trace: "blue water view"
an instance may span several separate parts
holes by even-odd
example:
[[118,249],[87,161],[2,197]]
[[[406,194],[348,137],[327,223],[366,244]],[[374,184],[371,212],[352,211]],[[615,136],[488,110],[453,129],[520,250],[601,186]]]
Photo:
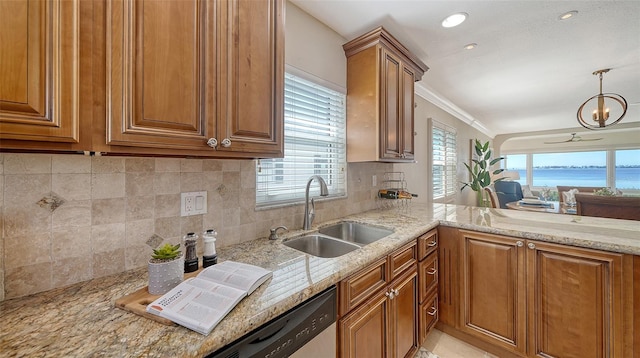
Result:
[[[558,185],[565,186],[599,186],[606,187],[606,168],[602,167],[591,167],[587,168],[573,167],[556,167],[552,168],[533,168],[533,181],[532,185],[535,187],[544,187],[542,186],[554,187]],[[640,167],[619,167],[615,169],[615,188],[620,189],[640,189]],[[525,185],[526,169],[508,169],[520,172],[520,178],[519,182]]]

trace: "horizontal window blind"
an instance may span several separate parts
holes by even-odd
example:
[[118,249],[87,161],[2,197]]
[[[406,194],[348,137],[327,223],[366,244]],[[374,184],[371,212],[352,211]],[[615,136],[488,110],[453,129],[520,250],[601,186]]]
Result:
[[[331,196],[344,196],[346,192],[346,146],[345,123],[345,96],[341,93],[286,72],[285,79],[284,128],[284,158],[262,159],[257,162],[256,175],[256,206],[266,206],[304,201],[307,180],[313,175],[319,175],[325,180]],[[319,185],[312,183],[311,192],[314,196],[319,195]]]
[[455,129],[446,126],[433,120],[432,133],[432,139],[433,195],[433,199],[448,199],[454,197],[457,192],[457,184],[456,180],[457,172],[457,152],[456,133]]

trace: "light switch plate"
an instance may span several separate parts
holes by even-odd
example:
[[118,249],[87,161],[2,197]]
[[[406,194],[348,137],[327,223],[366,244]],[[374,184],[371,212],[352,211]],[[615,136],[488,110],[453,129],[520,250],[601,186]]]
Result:
[[181,201],[180,205],[181,209],[181,216],[187,216],[198,215],[207,213],[207,191],[200,191],[198,192],[189,192],[181,193]]

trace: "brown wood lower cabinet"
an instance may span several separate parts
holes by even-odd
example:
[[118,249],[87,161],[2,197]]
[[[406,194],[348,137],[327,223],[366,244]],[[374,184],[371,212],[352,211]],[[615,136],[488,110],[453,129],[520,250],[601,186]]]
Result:
[[460,230],[460,290],[459,301],[460,317],[459,332],[520,356],[535,357],[633,357],[631,335],[625,330],[632,329],[627,317],[633,314],[633,309],[629,304],[633,283],[625,287],[624,282],[632,282],[633,256],[489,234]]
[[418,349],[418,281],[416,240],[386,257],[375,262],[368,267],[352,275],[339,283],[339,310],[341,317],[338,324],[339,357],[412,357]]

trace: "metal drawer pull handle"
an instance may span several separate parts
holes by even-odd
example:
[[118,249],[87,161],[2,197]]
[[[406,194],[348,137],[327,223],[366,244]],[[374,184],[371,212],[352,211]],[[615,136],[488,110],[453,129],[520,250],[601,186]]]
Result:
[[430,242],[427,246],[429,247],[433,247],[437,245],[437,241],[433,240],[435,241]]
[[528,248],[533,249],[535,249],[535,244],[531,243],[528,243]]
[[430,308],[433,309],[429,312],[426,313],[431,316],[435,316],[435,315],[437,312],[437,308],[433,307]]
[[523,242],[521,241],[517,241],[516,244],[517,247],[521,247],[523,246]]
[[435,275],[437,273],[437,269],[433,268],[431,268],[431,269],[427,271],[427,274],[431,275]]

